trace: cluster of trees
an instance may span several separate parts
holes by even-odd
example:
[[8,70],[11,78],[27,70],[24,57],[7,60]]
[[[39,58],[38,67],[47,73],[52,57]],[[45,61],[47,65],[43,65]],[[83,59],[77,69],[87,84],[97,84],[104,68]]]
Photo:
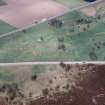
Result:
[[58,50],[60,50],[65,51],[66,49],[66,47],[64,43],[64,37],[59,37],[58,40]]
[[58,19],[53,19],[49,21],[48,24],[57,28],[59,28],[63,26],[63,21],[62,21]]
[[17,83],[12,83],[10,84],[3,84],[0,88],[0,92],[3,93],[7,93],[7,101],[13,101],[16,97],[20,97],[23,98],[24,96],[20,91],[20,90]]

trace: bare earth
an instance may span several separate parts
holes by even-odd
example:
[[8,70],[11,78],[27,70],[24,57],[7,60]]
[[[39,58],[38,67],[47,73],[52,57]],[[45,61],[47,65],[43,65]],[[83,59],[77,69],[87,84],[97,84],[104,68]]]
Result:
[[89,16],[93,16],[93,18],[96,14],[96,9],[93,7],[87,7],[89,8],[85,8],[81,10],[85,15]]
[[50,0],[6,0],[4,1],[8,3],[9,4],[5,6],[1,6],[0,9],[0,19],[15,27],[20,28],[31,24],[35,22],[43,19],[44,18],[48,18],[53,16],[58,15],[62,13],[68,9],[64,6],[60,4],[55,2],[56,1]]

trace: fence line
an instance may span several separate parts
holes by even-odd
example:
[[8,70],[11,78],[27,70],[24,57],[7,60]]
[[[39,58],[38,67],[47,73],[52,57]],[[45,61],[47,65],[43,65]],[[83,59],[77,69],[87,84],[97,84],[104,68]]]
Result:
[[105,65],[105,62],[103,61],[84,61],[86,62],[80,61],[52,61],[42,62],[38,61],[40,62],[22,62],[8,63],[0,63],[0,67],[9,66],[26,66],[39,65],[56,65],[61,63],[68,64],[74,64],[72,65],[77,64],[81,65],[84,64],[92,64],[101,65]]
[[[78,10],[91,6],[95,5],[99,3],[105,2],[105,0],[99,0],[101,1],[96,1],[91,3],[87,3],[86,5],[79,6],[79,7],[71,9],[69,9],[66,11],[58,15],[48,18],[47,19],[43,21],[39,21],[38,23],[34,23],[25,27],[18,29],[15,30],[4,34],[1,34],[0,37],[1,38],[12,35],[18,32],[20,32],[24,30],[28,29],[39,24],[43,23],[47,21],[50,21],[52,19],[65,15],[65,14],[73,11]],[[42,18],[42,20],[43,20],[43,19]]]

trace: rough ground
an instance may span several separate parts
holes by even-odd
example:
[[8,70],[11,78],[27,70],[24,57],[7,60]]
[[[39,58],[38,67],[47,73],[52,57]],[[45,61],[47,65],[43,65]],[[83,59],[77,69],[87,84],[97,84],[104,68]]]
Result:
[[[1,88],[0,89],[0,105],[105,105],[105,82],[104,84],[105,76],[105,65],[86,64],[82,65],[74,64],[76,65],[67,65],[62,63],[59,65],[52,65],[50,69],[49,66],[45,66],[47,67],[45,68],[49,70],[45,73],[40,74],[37,78],[33,77],[31,81],[31,86],[30,84],[29,78],[28,81],[25,83],[30,86],[27,88],[27,91],[31,90],[30,91],[27,97],[26,93],[26,91],[20,90],[18,86],[16,86],[16,84],[9,85],[5,85],[5,87]],[[36,92],[32,92],[32,87],[33,89],[37,89],[38,83],[41,85],[40,89],[42,90],[40,95],[36,97],[34,94],[36,94]],[[13,67],[17,71],[13,73],[17,73],[19,75],[17,70],[16,68],[18,67]],[[28,77],[31,73],[27,72],[29,73],[26,73]],[[8,68],[5,69],[5,66],[4,69],[4,70],[8,70]],[[30,71],[29,68],[26,70],[29,71]],[[22,67],[19,68],[22,70]],[[25,87],[27,86],[25,85],[24,85]]]

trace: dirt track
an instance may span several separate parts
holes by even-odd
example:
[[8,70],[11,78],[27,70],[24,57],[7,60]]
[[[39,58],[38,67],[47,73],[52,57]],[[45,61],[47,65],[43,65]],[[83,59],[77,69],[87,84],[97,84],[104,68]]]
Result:
[[58,15],[58,14],[62,13],[67,10],[67,8],[60,4],[59,4],[52,0],[5,0],[6,3],[7,1],[8,5],[0,7],[0,19],[18,28],[25,27],[23,26],[29,25],[44,18],[48,18],[52,16]]

